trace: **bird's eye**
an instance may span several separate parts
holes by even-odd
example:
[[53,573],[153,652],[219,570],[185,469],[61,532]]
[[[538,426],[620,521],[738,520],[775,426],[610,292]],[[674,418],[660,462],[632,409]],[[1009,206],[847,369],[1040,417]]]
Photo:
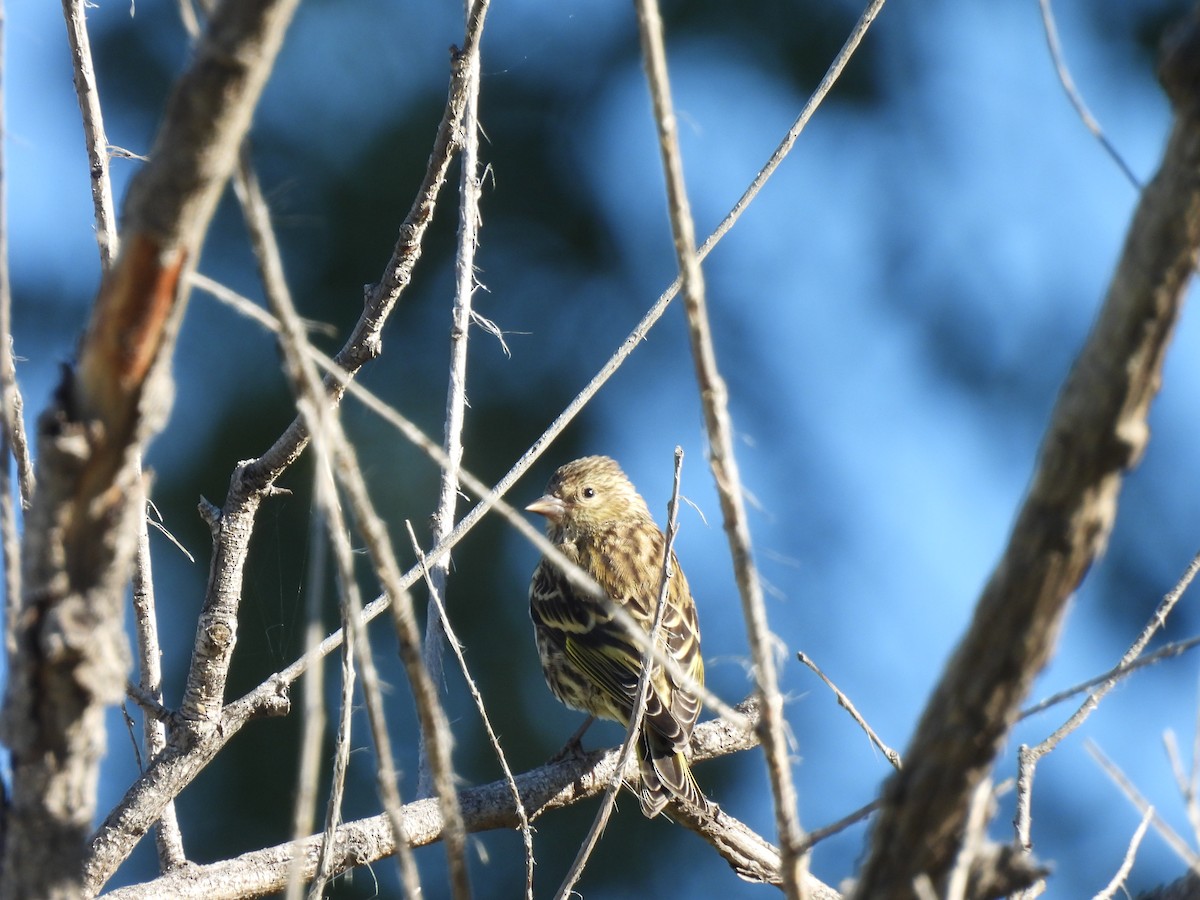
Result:
[[581,496],[585,499],[589,499],[593,498],[596,494],[595,489],[589,486],[583,488],[581,492]]

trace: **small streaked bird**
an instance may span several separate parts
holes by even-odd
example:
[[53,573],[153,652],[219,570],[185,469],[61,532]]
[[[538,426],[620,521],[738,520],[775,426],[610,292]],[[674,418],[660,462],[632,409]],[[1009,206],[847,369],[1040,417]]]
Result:
[[[565,464],[554,473],[543,496],[525,508],[547,518],[547,536],[566,556],[594,578],[604,592],[648,633],[652,627],[659,594],[665,541],[646,504],[617,463],[606,456],[590,456]],[[545,678],[554,695],[569,707],[628,726],[644,655],[600,600],[575,589],[551,559],[542,558],[530,585],[530,612]],[[644,816],[656,817],[672,799],[707,811],[709,805],[695,781],[685,754],[701,706],[696,696],[657,665],[650,680],[644,716],[637,747],[641,777],[638,798]],[[659,644],[697,684],[703,684],[704,672],[695,604],[682,571],[675,560],[659,635]]]

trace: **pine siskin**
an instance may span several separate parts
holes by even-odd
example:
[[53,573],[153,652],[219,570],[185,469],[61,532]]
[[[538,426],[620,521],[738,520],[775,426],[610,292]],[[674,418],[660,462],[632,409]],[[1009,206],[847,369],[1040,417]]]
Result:
[[[600,587],[648,633],[652,627],[659,594],[665,539],[644,501],[615,461],[605,456],[590,456],[565,464],[554,473],[543,496],[525,508],[546,517],[548,538],[568,557],[596,580]],[[530,585],[530,612],[545,678],[552,692],[567,706],[628,726],[644,656],[603,603],[576,590],[549,559],[541,560]],[[709,807],[694,779],[685,755],[700,706],[697,698],[657,665],[651,677],[638,746],[641,780],[638,797],[643,815],[653,818],[671,801],[678,800],[703,810]],[[695,604],[682,571],[675,560],[659,635],[661,647],[699,684],[704,674]]]

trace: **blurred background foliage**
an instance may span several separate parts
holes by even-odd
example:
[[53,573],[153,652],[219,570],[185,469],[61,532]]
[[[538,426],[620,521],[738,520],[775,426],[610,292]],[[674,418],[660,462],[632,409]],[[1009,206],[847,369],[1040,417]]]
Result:
[[[871,800],[888,766],[793,654],[803,648],[843,687],[887,742],[901,749],[1004,541],[1056,391],[1104,294],[1137,194],[1070,110],[1049,60],[1036,3],[889,3],[840,83],[765,193],[705,264],[719,358],[729,385],[757,553],[782,649],[802,822],[816,828]],[[494,483],[601,365],[675,274],[657,155],[631,6],[495,2],[483,39],[482,156],[487,166],[476,308],[503,328],[510,354],[481,330],[472,335],[465,465]],[[359,314],[363,286],[378,279],[425,166],[462,27],[458,3],[304,2],[255,120],[253,154],[274,211],[294,295],[303,315],[333,327],[315,342],[333,350]],[[6,19],[9,187],[16,346],[28,410],[36,414],[73,347],[98,281],[86,165],[62,22],[54,4],[16,4]],[[740,4],[667,2],[667,34],[686,171],[701,235],[715,226],[783,135],[861,11],[852,3],[773,0]],[[263,452],[294,414],[271,338],[197,291],[178,346],[176,412],[150,453],[156,506],[196,563],[161,539],[153,546],[168,704],[178,701],[206,579],[209,537],[194,509],[201,494],[220,505],[234,464]],[[711,687],[731,702],[748,692],[747,649],[704,443],[681,310],[674,308],[510,498],[532,499],[556,464],[590,451],[617,456],[661,518],[669,492],[672,447],[686,449],[680,556],[699,601]],[[1170,353],[1147,458],[1128,481],[1109,552],[1081,590],[1039,697],[1110,668],[1197,549],[1198,326],[1189,310]],[[579,723],[543,686],[525,609],[535,552],[497,521],[487,520],[456,550],[448,609],[515,771],[546,761]],[[1140,178],[1153,175],[1171,116],[1153,75],[1157,42],[1183,0],[1064,0],[1055,5],[1068,63],[1100,122]],[[288,838],[299,718],[248,726],[179,801],[188,856],[207,862]],[[303,460],[281,482],[293,493],[263,504],[247,571],[230,697],[249,689],[300,652],[306,592],[325,590],[328,626],[336,624],[330,585],[306,585],[310,468]],[[1139,816],[1087,756],[1078,734],[1041,765],[1034,792],[1036,852],[1056,866],[1049,896],[1090,896],[1115,872]],[[447,189],[414,280],[384,333],[384,356],[361,376],[372,390],[440,437],[445,394],[456,207]],[[110,142],[147,155],[165,98],[189,51],[174,3],[104,1],[89,18]],[[1189,656],[1134,676],[1085,726],[1180,831],[1189,829],[1160,741],[1168,727],[1189,744],[1197,705],[1197,661]],[[645,822],[627,797],[580,886],[586,897],[753,895],[697,838],[662,821]],[[389,428],[349,400],[344,416],[402,559],[412,562],[405,519],[427,540],[438,472]],[[769,837],[774,826],[761,756],[749,753],[700,767],[706,792]],[[252,297],[260,297],[239,214],[228,196],[213,225],[199,270]],[[444,686],[464,785],[500,776],[459,674],[448,670]],[[537,823],[538,896],[557,886],[595,810],[590,802]],[[474,835],[474,883],[480,897],[519,896],[523,861],[516,833]],[[415,718],[398,663],[385,666],[405,797],[415,784]],[[828,883],[851,875],[864,849],[862,826],[817,847],[812,867]],[[360,721],[346,818],[376,812],[370,741]],[[136,762],[114,714],[101,807],[109,808],[136,774]],[[1173,878],[1186,868],[1153,836],[1144,843],[1130,883],[1137,889]],[[337,897],[395,896],[395,867],[387,861],[337,883]],[[1022,724],[997,777],[1011,776],[1016,743],[1041,741],[1069,712],[1064,707]],[[427,896],[443,896],[443,849],[418,852]],[[147,840],[113,884],[151,878],[154,850]],[[1166,629],[1172,638],[1197,632],[1200,615],[1188,599]],[[118,158],[112,168],[119,198],[139,163]],[[394,640],[382,621],[373,634],[382,660],[394,660]],[[618,741],[618,729],[604,724],[589,733],[589,747]],[[996,838],[1009,838],[1007,808],[993,823]]]

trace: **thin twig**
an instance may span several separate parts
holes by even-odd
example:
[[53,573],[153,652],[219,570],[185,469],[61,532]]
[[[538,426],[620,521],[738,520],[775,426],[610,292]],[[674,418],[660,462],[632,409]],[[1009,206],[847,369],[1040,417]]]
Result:
[[825,674],[808,655],[802,651],[798,651],[797,656],[800,662],[812,670],[834,693],[839,705],[846,710],[874,744],[885,756],[894,768],[898,770],[902,767],[901,755],[882,741],[874,730],[859,713],[852,702]]
[[[477,41],[462,61],[465,102],[460,127],[460,194],[458,241],[455,262],[456,280],[451,329],[451,353],[444,430],[444,447],[447,464],[442,470],[438,503],[432,518],[431,539],[435,546],[452,531],[460,488],[458,474],[463,454],[462,436],[466,403],[466,379],[473,296],[476,287],[475,256],[479,241],[480,214],[479,141],[478,103],[480,86],[480,51]],[[423,657],[434,685],[442,683],[444,641],[442,619],[435,610],[440,598],[444,597],[452,558],[447,554],[432,563],[429,572],[431,591],[427,609]],[[417,795],[422,798],[430,793],[433,779],[423,738],[419,747]],[[475,5],[481,26],[489,5],[489,0],[467,0],[466,16],[469,21]]]
[[[132,592],[132,601],[138,658],[139,688],[159,703],[163,703],[161,653],[157,627],[157,620],[149,542],[148,510],[139,519]],[[175,805],[173,801],[165,806],[155,834],[160,870],[165,873],[187,862]],[[161,718],[143,712],[143,739],[145,759],[151,759],[166,747],[166,730]]]
[[1093,900],[1111,900],[1121,888],[1132,869],[1140,844],[1154,817],[1154,807],[1148,807],[1139,825],[1132,837],[1121,865],[1106,887],[1094,896]]
[[[1164,626],[1167,618],[1200,569],[1200,553],[1197,553],[1177,583],[1162,599],[1141,632],[1122,657],[1117,666],[1104,676],[1074,713],[1048,737],[1034,747],[1021,746],[1018,756],[1018,786],[1015,819],[1018,841],[1028,851],[1032,850],[1031,825],[1032,784],[1040,759],[1054,750],[1064,738],[1079,727],[1098,706],[1101,701],[1123,677],[1135,668],[1134,664],[1156,632]],[[1044,708],[1056,699],[1053,697],[1033,709]]]
[[674,452],[674,470],[672,494],[669,503],[664,552],[661,568],[659,592],[652,624],[649,632],[650,646],[644,651],[632,708],[613,781],[607,788],[591,827],[556,895],[556,900],[565,900],[570,896],[608,821],[632,758],[642,725],[651,677],[654,668],[650,649],[658,645],[658,638],[669,592],[670,580],[673,576],[672,555],[677,528],[677,519],[683,451],[678,445]]
[[865,819],[880,807],[880,800],[874,800],[830,824],[807,832],[802,850],[806,851],[822,841]]
[[[13,345],[12,320],[12,301],[8,247],[7,182],[7,163],[3,143],[0,141],[0,429],[5,451],[0,457],[6,470],[9,453],[15,458],[22,508],[28,510],[34,487],[33,467],[24,425],[22,397],[17,384]],[[6,626],[6,641],[14,640],[15,634],[12,625],[12,617],[20,595],[20,564],[19,541],[10,544],[10,537],[15,535],[15,508],[11,512],[11,532],[5,519],[4,530],[5,576],[8,612]],[[3,38],[4,34],[3,6],[0,4],[0,135],[6,134],[5,83]],[[9,473],[4,474],[4,491],[6,498],[10,495]],[[11,499],[3,501],[11,507]]]
[[[400,775],[395,766],[390,734],[387,726],[383,701],[384,692],[373,657],[365,625],[361,624],[363,611],[359,592],[353,578],[352,550],[343,519],[339,512],[330,522],[341,527],[339,531],[329,531],[340,572],[339,576],[349,587],[343,592],[347,603],[344,622],[360,669],[364,703],[377,755],[375,771],[377,792],[384,807],[384,814],[390,822],[397,841],[400,876],[406,895],[416,897],[422,894],[418,872],[403,818],[403,804],[399,790]],[[439,797],[439,804],[452,829],[456,826],[457,803],[451,805]],[[445,790],[447,777],[444,761],[435,765],[435,785],[440,792]],[[452,857],[451,874],[454,879],[462,878]],[[452,887],[461,892],[463,887],[456,882]]]
[[940,900],[937,892],[928,874],[922,873],[914,879],[913,886],[913,891],[918,900]]
[[[5,593],[4,638],[6,657],[11,658],[16,652],[17,618],[20,606],[21,586],[21,551],[9,458],[12,454],[20,465],[13,434],[21,419],[18,405],[14,410],[14,396],[19,405],[12,349],[11,291],[8,255],[7,182],[6,160],[2,140],[0,140],[0,408],[0,524],[0,545],[3,555]],[[4,52],[4,6],[0,0],[0,137],[4,134],[5,113]]]
[[1178,656],[1200,645],[1200,636],[1171,642],[1150,653],[1127,662],[1123,662],[1104,673],[1056,693],[1021,711],[1017,720],[1023,720],[1107,682],[1120,679],[1133,672],[1164,660]]
[[652,98],[668,198],[668,210],[681,277],[690,342],[704,414],[710,462],[720,500],[753,661],[755,678],[762,697],[762,740],[772,792],[781,853],[784,891],[789,898],[801,897],[807,869],[807,856],[799,850],[804,836],[799,821],[772,635],[769,630],[761,584],[753,559],[744,499],[733,444],[733,429],[728,410],[726,386],[718,368],[707,310],[703,275],[695,253],[695,232],[685,185],[667,69],[662,23],[657,0],[635,0],[643,58]]
[[451,757],[452,740],[446,714],[439,701],[437,690],[424,667],[420,652],[421,639],[412,602],[392,549],[386,529],[374,508],[352,446],[340,434],[334,444],[337,473],[368,556],[388,598],[402,663],[409,680],[422,730],[429,750],[435,788],[447,825],[445,840],[450,872],[451,895],[458,899],[471,896],[466,858],[466,835],[455,789]]
[[[348,540],[334,541],[335,570],[341,609],[342,627],[350,637],[341,648],[341,684],[338,723],[334,746],[333,763],[329,793],[326,803],[324,828],[316,872],[309,886],[308,900],[321,900],[333,874],[334,840],[336,830],[342,823],[342,805],[350,754],[353,722],[355,671],[355,615],[361,607]],[[326,513],[323,517],[332,539],[336,529],[345,527],[339,504],[323,436],[314,430],[314,448],[316,459],[317,502]]]
[[[200,23],[191,0],[178,0],[179,16],[187,34],[194,40],[200,31]],[[213,0],[197,0],[208,14]]]
[[1177,738],[1173,730],[1169,728],[1164,731],[1162,738],[1164,747],[1177,788],[1186,804],[1189,799],[1188,795],[1190,788],[1187,776],[1184,771]]
[[[796,141],[814,114],[837,81],[884,5],[885,0],[870,0],[820,82],[808,99],[787,133],[731,210],[704,242],[697,255],[701,262],[724,236],[742,215],[791,151]],[[678,278],[672,287],[672,291],[677,290],[680,283]]]
[[1017,843],[1029,854],[1033,849],[1031,832],[1032,824],[1032,785],[1037,761],[1030,746],[1022,743],[1018,748],[1015,810],[1013,822]]
[[[303,683],[301,733],[298,750],[299,760],[291,830],[293,841],[298,842],[312,831],[316,812],[317,787],[323,755],[323,741],[327,719],[324,698],[324,656],[315,656],[312,669]],[[324,510],[318,505],[312,510],[309,526],[305,639],[306,653],[311,653],[320,643],[323,631],[321,616],[325,580],[328,545]],[[303,895],[302,859],[297,855],[289,868],[284,900],[299,900]]]
[[1185,771],[1175,733],[1169,729],[1164,732],[1163,739],[1164,745],[1178,789],[1182,798],[1194,840],[1200,843],[1200,800],[1197,795],[1197,772],[1200,767],[1200,746],[1196,746],[1200,738],[1200,707],[1198,707],[1198,718],[1193,739],[1193,756],[1189,771]]
[[193,565],[196,561],[194,555],[188,550],[162,522],[161,515],[152,500],[147,497],[147,525],[162,535]]
[[[23,509],[29,510],[35,487],[35,475],[23,413],[23,399],[16,379],[11,316],[11,294],[7,261],[0,263],[0,399],[3,420],[0,424],[16,464],[19,492]],[[7,229],[4,225],[0,230],[0,259],[7,260]],[[0,177],[0,204],[5,203],[3,181]]]
[[1200,875],[1200,858],[1179,834],[1155,812],[1152,806],[1116,764],[1104,754],[1094,742],[1088,740],[1085,747],[1102,769],[1142,814],[1150,816],[1156,830],[1174,852],[1180,857],[1193,873]]
[[958,853],[948,878],[945,893],[946,900],[966,900],[970,874],[975,862],[981,856],[986,834],[986,826],[990,816],[992,793],[992,783],[990,778],[984,778],[978,783],[973,794],[966,825],[966,830]]
[[1186,789],[1183,792],[1188,818],[1193,830],[1193,836],[1200,845],[1200,704],[1197,708],[1197,719],[1193,738],[1191,770]]
[[1111,143],[1090,111],[1076,87],[1071,76],[1063,55],[1055,21],[1049,0],[1039,0],[1039,6],[1048,47],[1058,78],[1072,106],[1083,123],[1137,191],[1141,191],[1143,186],[1122,157]]
[[109,171],[109,155],[85,16],[86,0],[62,0],[63,9],[72,59],[74,84],[81,113],[92,187],[96,237],[99,247],[102,269],[107,272],[117,254],[118,240],[115,209]]
[[170,726],[174,720],[174,714],[162,704],[158,698],[157,693],[144,690],[140,685],[132,682],[126,682],[126,696],[136,704],[144,713],[165,725]]
[[[493,749],[512,793],[515,810],[519,821],[525,853],[526,877],[526,899],[532,900],[534,867],[535,863],[532,835],[532,828],[513,773],[490,721],[481,693],[468,668],[461,644],[451,626],[443,604],[428,575],[428,569],[424,568],[427,586],[432,600],[436,600],[435,613],[442,619],[446,640],[456,658]],[[405,524],[419,564],[424,564],[424,555],[410,521],[406,520]]]
[[[365,627],[359,624],[362,616],[362,604],[353,569],[353,553],[339,505],[330,506],[328,501],[337,497],[327,497],[325,503],[329,511],[330,537],[335,552],[344,605],[343,625],[360,669],[364,701],[373,738],[377,751],[376,787],[397,840],[400,879],[407,896],[421,896],[419,876],[405,830],[399,786],[399,774],[395,769],[390,737],[383,706],[383,692]],[[332,850],[334,829],[330,828],[322,848],[322,855]],[[333,477],[325,464],[326,490],[330,495],[334,492]],[[434,782],[441,789],[445,784],[438,768],[439,775]],[[317,900],[321,895],[315,884],[310,896]],[[452,860],[452,877],[460,877],[453,870]],[[349,722],[348,711],[343,714]]]

